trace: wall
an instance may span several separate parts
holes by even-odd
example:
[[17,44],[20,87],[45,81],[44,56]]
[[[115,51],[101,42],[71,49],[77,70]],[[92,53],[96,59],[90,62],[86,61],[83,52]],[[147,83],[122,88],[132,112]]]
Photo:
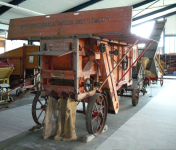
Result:
[[167,20],[165,27],[165,44],[164,53],[167,54],[172,53],[176,53],[176,15],[175,15],[168,17]]
[[166,24],[165,25],[165,35],[176,35],[176,15],[174,15],[169,17],[168,16]]

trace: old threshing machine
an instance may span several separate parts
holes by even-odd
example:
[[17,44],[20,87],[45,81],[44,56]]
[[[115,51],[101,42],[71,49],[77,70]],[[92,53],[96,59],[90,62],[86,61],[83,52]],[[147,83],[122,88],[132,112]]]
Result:
[[[132,7],[123,7],[119,8],[116,8],[88,11],[41,16],[26,18],[14,19],[10,21],[8,39],[40,40],[40,52],[31,53],[30,55],[37,55],[40,57],[41,73],[41,89],[36,95],[33,102],[32,113],[34,120],[37,124],[43,124],[45,117],[40,120],[41,114],[45,111],[47,103],[47,96],[52,95],[53,91],[60,97],[66,99],[70,97],[76,101],[83,103],[83,111],[78,111],[86,114],[86,125],[88,133],[96,135],[102,132],[106,121],[108,111],[117,114],[119,109],[119,101],[118,92],[122,89],[128,89],[132,84],[132,73],[131,69],[147,49],[153,41],[132,35],[130,32],[131,28]],[[139,97],[139,92],[137,88],[132,90],[132,104],[136,107]],[[147,46],[141,54],[142,55],[137,56],[138,52],[137,45],[139,43],[147,43]],[[40,99],[41,94],[44,99],[44,104]],[[87,109],[85,107],[85,103],[89,103]]]

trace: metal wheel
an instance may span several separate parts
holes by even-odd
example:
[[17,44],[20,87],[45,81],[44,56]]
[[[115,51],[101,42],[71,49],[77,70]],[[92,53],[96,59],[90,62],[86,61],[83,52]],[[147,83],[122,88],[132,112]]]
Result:
[[44,124],[45,118],[45,112],[47,104],[47,98],[42,99],[45,101],[41,101],[39,98],[40,96],[40,92],[38,92],[35,97],[32,104],[32,116],[35,123],[39,125]]
[[105,125],[107,116],[107,101],[103,94],[98,93],[91,97],[91,98],[88,104],[86,116],[86,127],[89,134],[94,134],[96,136],[101,133]]
[[23,95],[23,92],[21,88],[18,88],[16,91],[16,95],[17,97],[21,95],[22,93]]
[[138,104],[139,98],[139,90],[137,89],[133,89],[132,94],[132,105],[135,106]]
[[163,86],[163,75],[161,75],[160,81],[160,85]]

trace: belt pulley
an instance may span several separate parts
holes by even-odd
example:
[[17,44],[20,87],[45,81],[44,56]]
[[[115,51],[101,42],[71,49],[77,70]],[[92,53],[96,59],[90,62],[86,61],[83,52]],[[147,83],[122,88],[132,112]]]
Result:
[[[127,70],[128,66],[128,56],[126,55],[121,64],[122,64],[122,68],[123,70]],[[123,56],[125,55],[124,53]]]

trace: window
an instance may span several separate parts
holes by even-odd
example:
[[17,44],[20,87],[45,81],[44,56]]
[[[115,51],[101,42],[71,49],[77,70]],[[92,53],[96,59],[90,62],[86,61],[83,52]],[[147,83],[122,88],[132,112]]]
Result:
[[176,36],[166,36],[165,39],[165,53],[167,54],[172,53],[176,53]]
[[29,63],[34,63],[34,56],[29,56]]

